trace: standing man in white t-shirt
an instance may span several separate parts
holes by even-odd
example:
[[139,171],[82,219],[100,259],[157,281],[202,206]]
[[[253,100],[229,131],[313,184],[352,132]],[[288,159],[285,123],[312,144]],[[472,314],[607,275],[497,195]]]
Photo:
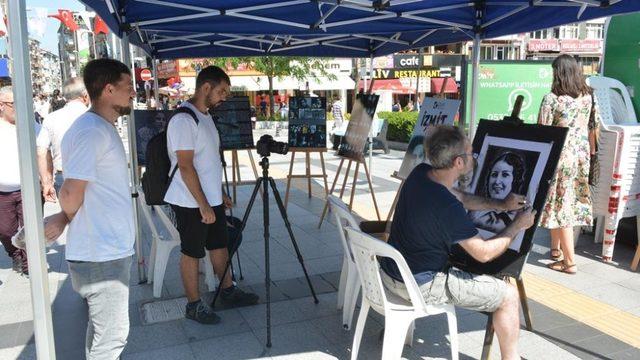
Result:
[[189,109],[197,116],[197,122],[189,113],[178,113],[170,119],[167,131],[167,147],[172,171],[177,165],[177,170],[168,189],[164,200],[171,205],[176,215],[177,228],[181,238],[181,251],[180,270],[188,302],[186,306],[186,318],[205,324],[216,324],[220,319],[207,304],[201,300],[198,289],[198,271],[199,259],[205,257],[205,248],[209,253],[214,270],[220,280],[221,296],[223,302],[238,306],[255,305],[259,299],[257,295],[244,292],[234,285],[229,272],[222,278],[229,259],[227,225],[225,207],[232,207],[231,199],[222,194],[222,167],[220,155],[220,136],[208,109],[219,106],[230,93],[230,78],[220,67],[210,66],[201,70],[197,77],[194,97],[180,105]]
[[69,128],[79,116],[85,113],[90,102],[82,77],[75,77],[68,80],[63,86],[63,95],[67,102],[64,107],[49,114],[45,117],[42,126],[42,130],[37,138],[37,152],[38,166],[41,182],[42,194],[46,201],[52,202],[56,201],[57,195],[64,179],[63,174],[61,150],[62,139]]
[[68,221],[66,253],[73,287],[87,302],[89,310],[86,344],[86,359],[118,359],[125,346],[129,331],[128,309],[130,272],[135,234],[132,200],[130,196],[128,166],[123,144],[114,125],[119,116],[130,114],[135,93],[129,68],[121,62],[110,59],[99,59],[88,62],[84,70],[84,82],[92,104],[91,109],[79,117],[69,128],[62,141],[62,163],[65,179],[60,191],[59,198],[62,211],[46,224],[45,233],[50,240],[60,234]]

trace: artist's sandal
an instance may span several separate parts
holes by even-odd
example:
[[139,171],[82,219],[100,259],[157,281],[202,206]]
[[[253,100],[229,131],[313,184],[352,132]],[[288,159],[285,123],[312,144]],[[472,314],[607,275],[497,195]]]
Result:
[[556,262],[564,259],[562,250],[560,249],[551,249],[550,252],[550,259]]
[[556,261],[546,266],[549,268],[556,271],[561,272],[572,275],[575,275],[577,272],[576,268],[576,264],[567,265],[564,261]]

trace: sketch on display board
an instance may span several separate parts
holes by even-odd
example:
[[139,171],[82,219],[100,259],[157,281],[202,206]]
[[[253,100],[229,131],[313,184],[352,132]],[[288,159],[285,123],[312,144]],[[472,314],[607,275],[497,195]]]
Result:
[[136,144],[137,148],[136,152],[139,166],[146,166],[146,149],[148,143],[153,137],[166,129],[166,125],[174,112],[169,110],[135,110]]
[[[477,165],[467,191],[479,196],[496,199],[503,199],[511,193],[524,195],[532,208],[536,211],[535,224],[539,221],[567,134],[568,128],[526,124],[516,124],[506,121],[480,120],[473,143],[473,152],[477,160]],[[475,273],[510,276],[519,278],[527,257],[530,251],[537,225],[520,232],[511,243],[506,252],[491,261],[484,263],[478,262],[458,245],[453,245],[450,260],[458,268]],[[487,239],[499,233],[512,222],[517,213],[493,210],[470,211],[468,215],[477,228],[481,237]]]
[[367,142],[379,98],[379,96],[374,94],[359,94],[351,112],[351,117],[348,124],[347,129],[338,150],[338,155],[352,160],[360,162],[364,161],[364,148]]
[[288,142],[290,147],[297,148],[326,148],[326,98],[322,97],[289,97],[289,108],[288,117],[289,123]]
[[397,175],[400,179],[406,179],[411,172],[416,166],[425,161],[424,140],[430,133],[434,126],[443,125],[453,125],[460,104],[460,100],[432,98],[426,97],[421,106],[417,121],[412,134],[408,147]]
[[231,150],[252,149],[255,147],[252,130],[251,111],[248,96],[238,96],[229,98],[217,107],[209,110],[214,119],[220,136],[221,146],[223,150]]
[[[493,199],[502,200],[511,193],[525,195],[528,203],[532,203],[535,199],[542,174],[549,157],[552,144],[486,136],[478,157],[477,170],[473,179],[470,191],[476,195]],[[469,215],[483,238],[489,238],[499,233],[513,221],[517,211],[482,210],[484,211],[470,211]],[[524,232],[520,232],[512,242],[510,248],[516,251],[520,251]]]

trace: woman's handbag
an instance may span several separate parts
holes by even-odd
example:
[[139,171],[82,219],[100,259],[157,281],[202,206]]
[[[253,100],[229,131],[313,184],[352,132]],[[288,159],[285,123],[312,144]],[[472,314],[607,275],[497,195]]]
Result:
[[589,131],[590,135],[593,134],[595,141],[595,154],[590,154],[590,162],[588,180],[589,185],[594,186],[594,187],[598,185],[600,174],[600,164],[598,156],[599,139],[598,124],[596,124],[595,107],[595,103],[594,94],[592,94],[592,103],[589,122]]

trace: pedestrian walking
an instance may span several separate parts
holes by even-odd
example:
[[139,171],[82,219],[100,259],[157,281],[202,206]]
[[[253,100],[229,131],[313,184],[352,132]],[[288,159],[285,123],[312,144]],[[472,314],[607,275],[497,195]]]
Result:
[[[23,224],[23,218],[18,144],[17,140],[16,123],[17,116],[15,112],[12,87],[7,86],[0,88],[0,216],[0,240],[8,256],[12,258],[12,270],[28,276],[28,264],[26,251],[15,247],[10,240],[18,231]],[[37,135],[40,129],[39,123],[34,123]]]

